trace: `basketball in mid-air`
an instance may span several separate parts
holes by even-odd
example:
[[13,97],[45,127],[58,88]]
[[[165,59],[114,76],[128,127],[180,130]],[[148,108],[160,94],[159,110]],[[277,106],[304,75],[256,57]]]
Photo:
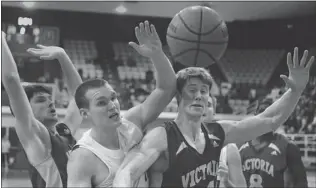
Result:
[[219,61],[225,52],[228,44],[228,31],[225,23],[219,14],[211,8],[204,6],[191,6],[182,10],[174,16],[168,27],[167,34],[167,42],[171,53],[174,60],[186,66],[191,66],[206,67]]

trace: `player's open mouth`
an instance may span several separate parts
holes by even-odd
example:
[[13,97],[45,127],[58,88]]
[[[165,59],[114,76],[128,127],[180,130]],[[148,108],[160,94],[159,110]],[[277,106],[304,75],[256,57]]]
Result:
[[111,119],[116,119],[114,120],[118,119],[119,115],[119,112],[118,114],[117,112],[112,114],[108,117]]
[[203,105],[198,104],[194,104],[190,106],[201,108],[203,108]]

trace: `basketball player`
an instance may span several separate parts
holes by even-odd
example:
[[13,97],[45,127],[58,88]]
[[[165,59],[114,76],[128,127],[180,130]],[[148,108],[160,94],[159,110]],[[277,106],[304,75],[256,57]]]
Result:
[[[220,181],[218,181],[216,186],[225,188],[246,187],[246,182],[243,174],[241,162],[241,159],[238,148],[237,148],[236,144],[231,143],[223,147],[221,151],[220,158],[218,173],[218,177],[216,178]],[[207,110],[205,114],[204,122],[207,123],[214,123],[214,118],[216,111],[216,98],[211,96],[208,100]]]
[[[75,127],[81,123],[81,117],[74,101],[69,105],[66,117],[63,121],[58,123],[58,120],[51,93],[46,87],[38,85],[27,86],[24,90],[20,82],[20,78],[17,69],[16,64],[6,41],[5,34],[2,32],[2,81],[9,98],[11,108],[16,120],[15,129],[22,146],[25,152],[29,162],[32,166],[30,170],[31,176],[31,180],[33,187],[65,187],[67,179],[66,170],[66,165],[68,158],[67,153],[75,139],[71,136],[70,129],[75,130]],[[65,80],[69,88],[70,94],[73,95],[77,86],[82,82],[80,77],[72,63],[63,49],[58,47],[47,47],[39,45],[39,49],[28,49],[30,53],[45,60],[52,59],[58,59],[65,76]],[[56,129],[60,129],[63,136],[59,135]]]
[[[247,187],[261,187],[265,188],[274,187],[290,187],[286,181],[284,176],[290,175],[291,183],[292,183],[291,187],[308,187],[308,186],[305,168],[301,158],[300,150],[296,145],[286,139],[283,135],[274,132],[270,132],[260,136],[255,139],[245,143],[241,146],[240,151],[243,166],[243,170],[247,183]],[[263,112],[273,101],[269,99],[265,99],[259,103],[256,112],[256,114]]]
[[[139,45],[133,42],[129,43],[136,51],[142,55],[151,59],[157,71],[157,82],[156,88],[147,98],[144,102],[128,110],[124,115],[120,114],[120,107],[116,93],[107,81],[98,79],[86,81],[78,87],[75,96],[78,107],[82,116],[90,121],[92,128],[87,132],[83,136],[78,142],[71,153],[68,165],[68,187],[112,187],[113,180],[116,172],[124,158],[127,151],[140,142],[143,136],[142,131],[145,126],[157,118],[174,96],[176,85],[176,79],[174,71],[168,59],[162,49],[161,42],[154,26],[145,21],[145,23],[141,23],[135,28],[135,32]],[[148,187],[147,177],[143,176],[140,181],[131,187]]]
[[293,62],[290,53],[288,55],[289,78],[283,75],[280,77],[286,82],[289,87],[287,91],[282,97],[263,112],[255,116],[237,122],[233,121],[219,121],[215,124],[202,123],[205,110],[208,101],[209,93],[213,81],[209,73],[203,68],[192,67],[183,69],[177,73],[177,97],[179,113],[174,121],[167,122],[162,126],[154,128],[146,134],[140,144],[132,149],[125,158],[120,168],[117,173],[114,183],[114,187],[130,187],[151,165],[156,171],[161,173],[160,178],[154,181],[160,181],[161,187],[213,187],[216,178],[221,148],[229,143],[241,143],[255,138],[258,136],[276,129],[289,117],[296,105],[309,79],[309,70],[314,60],[313,56],[306,65],[308,51],[305,51],[301,61],[298,60],[298,49],[295,47]]

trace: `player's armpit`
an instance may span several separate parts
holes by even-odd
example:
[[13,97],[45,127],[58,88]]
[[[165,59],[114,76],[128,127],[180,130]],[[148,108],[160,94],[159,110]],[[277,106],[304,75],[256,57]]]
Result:
[[[92,187],[92,178],[95,167],[95,166],[92,160],[93,160],[91,153],[87,150],[83,148],[79,148],[71,152],[67,165],[67,172],[68,176],[67,183],[67,187],[82,187],[87,188]],[[105,172],[103,173],[107,173],[109,172]]]
[[287,159],[287,164],[291,178],[293,179],[291,179],[293,186],[294,187],[307,188],[308,186],[306,171],[306,170],[302,161],[302,160],[299,148],[294,144],[293,143],[289,143],[287,147],[286,155]]
[[255,138],[264,134],[268,132],[273,131],[272,127],[276,127],[275,123],[276,123],[274,118],[269,118],[258,116],[253,116],[244,119],[240,121],[232,121],[226,120],[218,121],[218,122],[223,128],[225,132],[225,140],[224,145],[228,144],[229,143],[243,143],[247,141],[255,139]]
[[113,182],[113,187],[132,187],[135,181],[150,168],[151,165],[157,160],[161,153],[167,149],[167,137],[166,130],[162,127],[157,127],[148,132],[144,137],[140,144],[132,149],[132,150],[128,152],[123,162],[117,172],[115,178]]
[[233,183],[237,187],[247,187],[245,178],[243,174],[241,161],[241,157],[238,149],[236,145],[234,144],[229,144],[227,150],[227,160],[229,172],[229,178]]

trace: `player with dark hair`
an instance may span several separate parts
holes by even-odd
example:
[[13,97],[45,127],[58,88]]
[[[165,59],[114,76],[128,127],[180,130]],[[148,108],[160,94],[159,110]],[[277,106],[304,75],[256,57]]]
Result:
[[220,154],[222,147],[230,143],[242,143],[253,139],[265,133],[275,130],[286,121],[294,109],[309,79],[309,71],[314,59],[313,57],[306,63],[308,52],[306,50],[300,62],[298,59],[298,49],[295,47],[293,61],[289,52],[287,62],[289,70],[289,78],[281,74],[281,78],[285,81],[289,88],[285,94],[263,112],[255,116],[244,119],[241,121],[230,121],[222,120],[211,124],[203,123],[203,115],[206,109],[210,90],[213,82],[209,73],[203,68],[192,67],[183,69],[177,73],[177,97],[179,105],[178,110],[178,114],[175,120],[167,122],[163,125],[152,129],[146,134],[139,145],[131,150],[126,156],[116,175],[113,187],[129,187],[145,172],[152,166],[153,170],[160,173],[160,177],[150,181],[157,181],[156,185],[160,185],[164,187],[213,187],[216,180]]
[[[66,187],[67,178],[66,169],[66,165],[68,158],[68,152],[75,141],[71,134],[81,122],[81,118],[78,109],[73,99],[68,108],[66,116],[62,121],[58,121],[58,119],[51,91],[46,87],[38,85],[30,85],[23,88],[20,82],[20,78],[18,73],[16,64],[6,41],[5,35],[2,31],[2,82],[9,97],[10,107],[16,120],[15,129],[22,146],[26,154],[28,160],[31,165],[30,171],[31,180],[33,187]],[[58,59],[65,76],[65,80],[68,86],[71,96],[73,96],[77,87],[82,81],[71,61],[63,49],[58,47],[49,47],[38,45],[38,49],[31,48],[27,51],[35,56],[39,57],[44,60]]]
[[[245,143],[240,148],[240,152],[243,166],[243,170],[247,183],[247,187],[251,188],[264,187],[262,188],[277,187],[279,188],[284,187],[289,187],[287,182],[285,181],[284,176],[290,175],[291,182],[293,187],[306,188],[308,186],[305,168],[301,158],[300,150],[295,144],[289,141],[282,135],[271,131],[258,137],[255,139]],[[258,114],[262,112],[272,103],[272,99],[264,99],[258,103],[258,105],[255,114]]]
[[[76,102],[83,118],[87,119],[90,123],[92,128],[85,133],[71,152],[67,170],[68,174],[68,187],[113,187],[112,183],[116,172],[124,158],[127,151],[140,142],[143,136],[143,130],[146,125],[155,120],[168,104],[174,96],[175,92],[176,80],[174,71],[168,59],[162,49],[162,45],[154,26],[145,21],[145,23],[141,23],[135,28],[135,32],[139,45],[133,42],[129,43],[137,52],[146,57],[150,58],[156,69],[157,77],[156,87],[143,103],[130,109],[122,115],[116,93],[107,81],[96,79],[87,81],[80,85],[77,90],[75,96]],[[146,187],[148,184],[147,178],[144,174],[140,180],[130,187]]]

